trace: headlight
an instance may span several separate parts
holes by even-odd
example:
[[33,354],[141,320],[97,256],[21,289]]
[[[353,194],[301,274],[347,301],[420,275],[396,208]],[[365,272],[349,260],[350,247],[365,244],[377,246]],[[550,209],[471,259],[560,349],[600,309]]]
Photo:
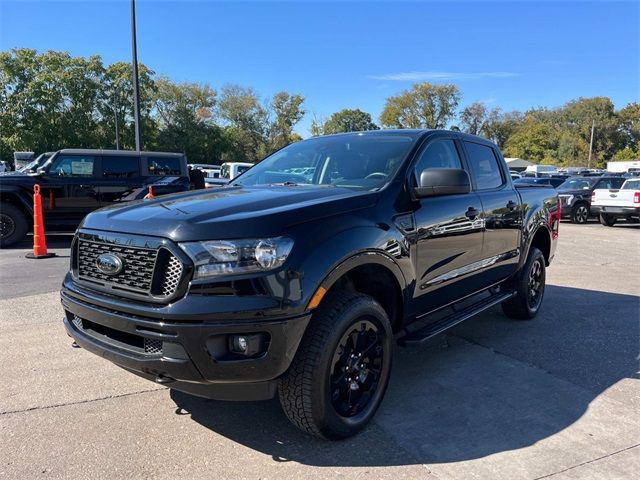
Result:
[[232,274],[268,271],[279,267],[283,265],[293,246],[293,241],[285,236],[267,239],[219,240],[197,242],[181,243],[180,246],[193,261],[195,266],[194,280]]
[[573,195],[569,195],[565,197],[566,203],[567,205],[571,204],[574,198],[574,196]]

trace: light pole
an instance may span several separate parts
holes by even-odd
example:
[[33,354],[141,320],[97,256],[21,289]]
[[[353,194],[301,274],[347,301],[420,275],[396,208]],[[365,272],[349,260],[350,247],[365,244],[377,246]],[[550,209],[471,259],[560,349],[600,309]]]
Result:
[[591,134],[589,151],[588,162],[588,168],[591,168],[591,164],[592,152],[594,135],[595,121],[593,118],[592,123]]
[[116,146],[116,150],[119,150],[119,130],[118,117],[117,104],[117,100],[115,100],[113,106],[114,117],[115,123],[115,132]]
[[140,109],[138,73],[137,48],[135,9],[135,0],[131,0],[131,29],[132,51],[133,88],[134,112],[135,139],[136,151],[140,151],[141,149]]

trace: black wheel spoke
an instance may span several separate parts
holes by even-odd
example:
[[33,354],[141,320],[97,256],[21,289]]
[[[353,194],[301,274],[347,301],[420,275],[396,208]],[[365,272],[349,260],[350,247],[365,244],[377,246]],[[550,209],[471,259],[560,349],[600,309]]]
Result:
[[335,353],[331,371],[330,382],[331,401],[334,408],[340,415],[347,416],[357,415],[364,410],[375,395],[381,375],[382,370],[384,349],[382,345],[382,338],[374,324],[367,320],[360,320],[347,330],[339,343]]

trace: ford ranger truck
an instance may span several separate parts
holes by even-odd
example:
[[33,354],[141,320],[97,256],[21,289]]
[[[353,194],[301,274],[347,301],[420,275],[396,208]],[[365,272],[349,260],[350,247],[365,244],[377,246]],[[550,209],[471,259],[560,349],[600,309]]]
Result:
[[498,146],[482,138],[457,132],[430,130],[384,130],[312,138],[289,145],[260,162],[221,189],[182,193],[106,207],[88,215],[78,229],[71,248],[71,265],[61,290],[65,329],[78,345],[137,375],[189,394],[220,400],[256,400],[277,397],[291,422],[306,432],[329,440],[354,435],[371,420],[382,400],[389,381],[394,345],[416,345],[500,303],[506,316],[524,321],[535,317],[543,302],[546,269],[554,257],[561,212],[554,188],[534,185],[514,186]]

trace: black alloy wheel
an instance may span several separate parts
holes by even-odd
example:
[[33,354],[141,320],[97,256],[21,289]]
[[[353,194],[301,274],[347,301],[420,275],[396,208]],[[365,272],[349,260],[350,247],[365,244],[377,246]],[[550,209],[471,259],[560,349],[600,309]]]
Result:
[[530,308],[535,309],[539,308],[542,298],[544,289],[543,276],[543,259],[538,258],[533,263],[529,271],[528,288],[529,288],[528,295],[528,303]]
[[331,389],[331,403],[338,414],[344,417],[351,417],[359,414],[367,408],[379,385],[384,363],[384,348],[379,330],[371,321],[363,319],[352,326],[342,337],[335,351],[332,364],[330,381]]
[[16,226],[15,222],[12,217],[4,213],[0,212],[0,239],[4,239],[8,238],[15,232]]
[[291,422],[303,431],[325,439],[342,439],[353,435],[365,427],[373,417],[383,398],[390,377],[393,345],[393,333],[387,313],[375,299],[367,295],[351,291],[337,290],[328,292],[312,316],[293,360],[287,372],[281,377],[278,388],[280,402],[285,413]]

